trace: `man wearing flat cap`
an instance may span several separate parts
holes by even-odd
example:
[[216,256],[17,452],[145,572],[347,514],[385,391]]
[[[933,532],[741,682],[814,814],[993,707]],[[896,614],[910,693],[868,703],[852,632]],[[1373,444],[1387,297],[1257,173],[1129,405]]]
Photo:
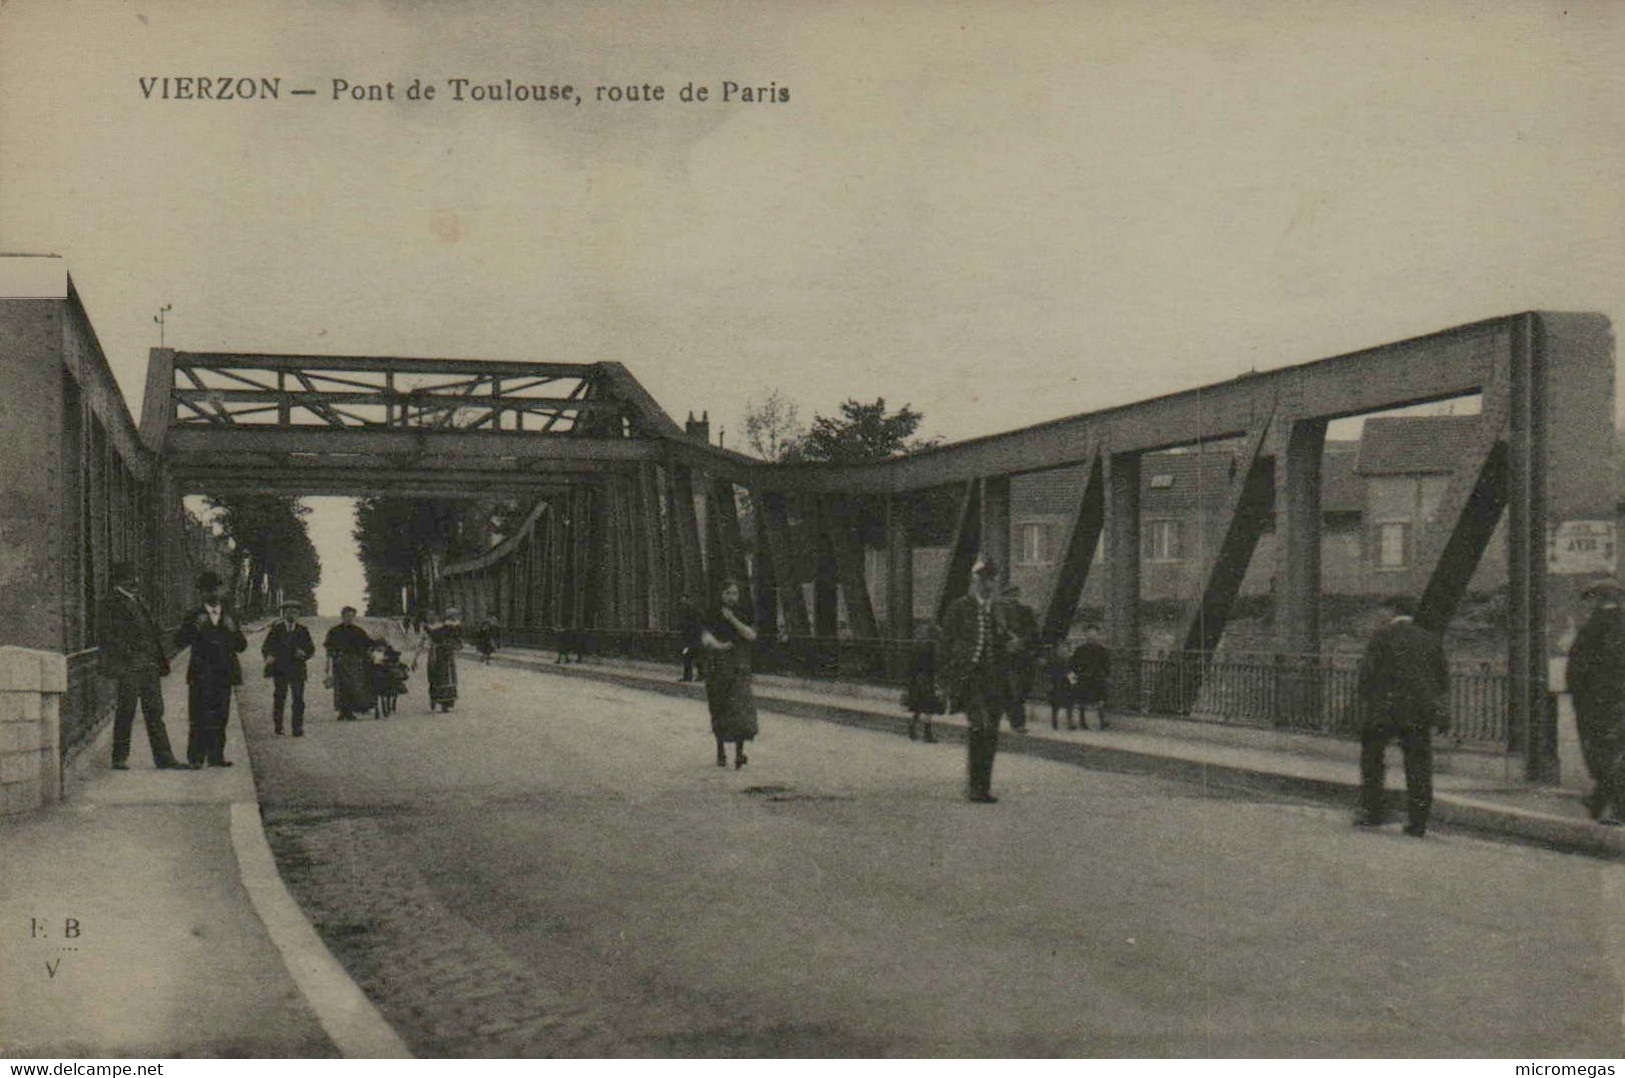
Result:
[[1610,577],[1591,582],[1581,593],[1592,609],[1568,653],[1567,685],[1573,700],[1582,755],[1596,786],[1585,802],[1594,819],[1606,825],[1618,825],[1625,795],[1625,615],[1620,608],[1623,590],[1618,580]]
[[1424,837],[1432,804],[1432,731],[1444,732],[1449,727],[1448,693],[1450,672],[1439,635],[1416,623],[1417,604],[1407,596],[1397,596],[1383,603],[1391,617],[1372,634],[1358,669],[1358,694],[1363,705],[1361,768],[1361,807],[1355,824],[1372,828],[1386,822],[1384,781],[1386,749],[1390,741],[1398,739],[1403,755],[1407,794],[1407,836]]
[[273,678],[273,725],[276,736],[283,734],[287,697],[292,696],[291,720],[293,737],[303,737],[305,705],[304,692],[307,676],[306,662],[314,655],[314,644],[307,627],[298,620],[300,604],[292,600],[281,604],[281,617],[270,628],[262,644],[266,676]]
[[189,716],[188,761],[195,770],[203,766],[228,767],[233,763],[224,757],[227,724],[233,687],[243,682],[238,654],[247,649],[247,639],[222,597],[222,581],[215,572],[203,572],[196,582],[202,601],[181,623],[178,639],[179,646],[192,649],[187,673]]
[[1012,637],[998,598],[998,568],[990,559],[978,558],[972,569],[970,591],[949,605],[939,643],[938,665],[954,699],[967,716],[968,773],[967,798],[976,803],[994,803],[997,799],[991,792],[991,776],[998,743],[998,725],[1009,688],[1008,660]]

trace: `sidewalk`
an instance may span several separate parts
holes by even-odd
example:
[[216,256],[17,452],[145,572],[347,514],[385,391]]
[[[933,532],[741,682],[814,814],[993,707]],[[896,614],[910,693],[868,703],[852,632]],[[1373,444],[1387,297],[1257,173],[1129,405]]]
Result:
[[[229,769],[160,771],[152,767],[144,729],[137,718],[128,772],[110,770],[111,723],[73,766],[67,798],[58,805],[6,822],[0,835],[4,863],[0,896],[0,1055],[12,1057],[315,1057],[404,1054],[404,1048],[323,947],[281,883],[261,828],[252,770],[238,707],[234,707],[228,733]],[[184,754],[187,718],[184,652],[163,687],[170,744]]]
[[[1245,789],[1347,805],[1352,812],[1359,788],[1358,743],[1190,721],[1111,713],[1107,730],[1051,731],[1047,704],[1029,706],[1028,733],[1001,735],[999,751],[1032,754],[1097,770],[1150,774],[1236,789]],[[1531,785],[1522,780],[1518,758],[1438,751],[1432,824],[1606,858],[1625,858],[1625,828],[1603,827],[1590,820],[1576,791]],[[904,735],[909,717],[899,706],[900,688],[759,675],[753,680],[756,699],[763,709]],[[672,665],[620,659],[593,659],[584,664],[555,665],[550,653],[509,647],[493,660],[569,676],[605,681],[666,694],[704,698],[704,685],[679,683]],[[961,715],[935,717],[938,738],[963,742],[965,721]],[[1405,785],[1398,747],[1390,749],[1387,783],[1391,798],[1399,798]]]

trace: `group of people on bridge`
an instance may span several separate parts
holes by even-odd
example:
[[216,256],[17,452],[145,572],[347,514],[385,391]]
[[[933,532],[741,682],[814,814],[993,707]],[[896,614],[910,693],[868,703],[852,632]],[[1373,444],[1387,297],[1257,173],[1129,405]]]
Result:
[[[1112,656],[1093,629],[1076,649],[1040,637],[1035,617],[1014,588],[999,588],[997,565],[985,557],[974,562],[969,591],[950,604],[940,626],[926,626],[914,650],[903,706],[910,711],[909,736],[935,742],[932,716],[963,712],[967,723],[967,798],[993,804],[992,773],[1003,719],[1018,733],[1026,730],[1026,706],[1040,658],[1048,678],[1052,728],[1074,729],[1073,707],[1096,711],[1103,730]],[[161,769],[227,768],[226,731],[234,690],[244,682],[239,655],[249,646],[243,628],[222,596],[223,581],[209,571],[197,578],[200,601],[181,621],[175,644],[187,651],[188,735],[184,758],[174,753],[165,727],[161,679],[170,673],[169,654],[157,622],[140,593],[132,564],[114,563],[99,649],[103,671],[116,685],[111,766],[127,770],[135,711],[141,709],[154,765]],[[1449,729],[1449,672],[1440,635],[1417,624],[1415,601],[1401,595],[1384,602],[1391,617],[1372,634],[1362,658],[1357,687],[1362,707],[1361,801],[1356,823],[1370,828],[1387,822],[1383,764],[1388,744],[1398,741],[1405,759],[1407,834],[1425,835],[1432,802],[1432,733]],[[385,718],[425,656],[430,709],[452,710],[458,695],[457,657],[466,636],[459,610],[453,607],[419,622],[395,622],[401,648],[388,632],[375,637],[357,622],[356,608],[346,606],[323,640],[324,676],[338,721],[351,721],[368,711]],[[1618,825],[1625,800],[1625,589],[1608,577],[1584,589],[1593,610],[1570,650],[1567,675],[1584,759],[1596,785],[1585,803],[1598,823]],[[684,681],[700,658],[719,766],[747,764],[745,745],[759,733],[750,657],[758,634],[747,618],[738,581],[726,580],[708,613],[684,601]],[[272,727],[279,736],[290,711],[293,737],[304,736],[306,669],[317,648],[295,602],[286,602],[263,639],[264,676],[273,681]],[[487,663],[500,635],[488,618],[471,635]]]
[[[456,655],[463,645],[464,630],[459,611],[454,607],[416,623],[406,619],[390,625],[397,633],[386,631],[374,636],[357,622],[357,609],[348,605],[341,610],[341,622],[329,630],[322,643],[326,658],[324,686],[332,690],[337,721],[353,721],[370,710],[377,719],[393,714],[398,697],[408,691],[408,680],[426,653],[429,710],[451,711],[458,697]],[[283,734],[284,701],[292,697],[292,736],[303,736],[303,691],[307,676],[306,664],[315,652],[308,629],[298,621],[299,603],[283,603],[281,619],[271,626],[262,645],[266,677],[273,679],[273,732]],[[409,664],[402,657],[407,648],[414,650]],[[488,660],[492,646],[482,646],[481,650]]]
[[902,706],[910,713],[908,737],[935,743],[933,716],[964,711],[968,724],[967,797],[974,802],[992,803],[991,778],[1001,720],[1007,719],[1013,732],[1027,731],[1027,707],[1038,673],[1045,676],[1052,729],[1059,730],[1062,714],[1068,730],[1076,730],[1080,719],[1086,729],[1090,710],[1095,712],[1097,728],[1106,728],[1105,705],[1111,665],[1110,654],[1092,627],[1075,648],[1064,639],[1044,639],[1032,608],[1022,602],[1019,587],[998,585],[998,566],[988,557],[974,563],[970,591],[950,605],[942,625],[925,624],[913,650]]
[[[223,580],[214,572],[202,572],[196,580],[200,601],[181,621],[173,644],[187,652],[188,736],[184,759],[172,749],[165,721],[162,679],[170,674],[170,653],[157,620],[140,592],[134,565],[122,561],[110,566],[111,591],[104,605],[98,651],[102,674],[115,683],[112,768],[128,770],[135,713],[141,711],[154,766],[162,770],[234,766],[226,755],[227,725],[235,692],[245,681],[240,656],[249,646],[242,624],[223,596]],[[357,610],[347,605],[323,640],[323,686],[331,690],[336,721],[351,721],[368,712],[381,719],[393,713],[397,698],[407,691],[409,676],[425,658],[430,710],[450,711],[458,698],[457,654],[464,644],[464,626],[455,607],[416,623],[404,619],[376,636],[357,622]],[[308,627],[300,621],[301,604],[289,600],[280,605],[280,616],[267,630],[261,646],[264,677],[273,682],[272,715],[274,734],[283,735],[288,717],[293,737],[304,737],[308,665],[318,650]],[[495,649],[499,631],[489,619],[475,630],[475,642],[487,662]]]

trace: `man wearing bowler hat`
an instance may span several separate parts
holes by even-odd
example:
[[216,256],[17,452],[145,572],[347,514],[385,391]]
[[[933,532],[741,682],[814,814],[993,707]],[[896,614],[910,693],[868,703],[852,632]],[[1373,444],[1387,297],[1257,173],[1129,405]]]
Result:
[[274,680],[273,703],[273,723],[275,735],[284,733],[284,714],[288,696],[292,696],[291,718],[293,737],[303,737],[305,705],[304,692],[307,676],[306,662],[314,655],[314,644],[307,627],[298,621],[300,604],[294,601],[286,601],[281,604],[281,618],[271,626],[262,645],[262,654],[266,661],[265,674]]
[[1448,696],[1449,671],[1442,643],[1436,633],[1416,624],[1417,604],[1407,596],[1397,596],[1383,603],[1392,617],[1372,633],[1358,671],[1358,694],[1364,706],[1361,761],[1361,806],[1355,825],[1371,828],[1385,823],[1385,758],[1388,742],[1398,739],[1402,750],[1407,792],[1407,836],[1424,837],[1432,802],[1432,731],[1444,732],[1449,726]]
[[1566,679],[1573,701],[1583,760],[1596,785],[1585,802],[1594,819],[1603,824],[1619,826],[1625,791],[1625,614],[1620,607],[1625,590],[1617,579],[1609,576],[1592,582],[1581,592],[1592,610],[1569,651]]
[[196,582],[202,599],[201,605],[189,613],[181,625],[178,643],[191,649],[187,674],[190,724],[187,757],[193,770],[204,766],[229,767],[233,763],[224,757],[226,730],[233,688],[243,682],[238,654],[246,649],[247,641],[235,618],[222,599],[222,580],[214,572],[203,572]]
[[138,592],[134,565],[123,561],[114,563],[110,570],[112,589],[103,607],[100,659],[103,673],[117,682],[111,767],[120,770],[127,770],[135,708],[140,704],[154,766],[160,769],[185,768],[173,755],[164,721],[164,704],[161,680],[170,671],[157,622]]
[[968,719],[967,799],[979,803],[994,803],[997,799],[991,792],[991,776],[998,743],[998,726],[1009,688],[1008,659],[1012,636],[997,598],[997,565],[985,556],[973,564],[970,591],[949,605],[939,642],[938,669],[942,671],[953,697]]

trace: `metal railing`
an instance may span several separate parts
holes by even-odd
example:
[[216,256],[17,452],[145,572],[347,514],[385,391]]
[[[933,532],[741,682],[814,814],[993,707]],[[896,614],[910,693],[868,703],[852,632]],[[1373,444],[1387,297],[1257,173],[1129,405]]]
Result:
[[[759,639],[752,649],[752,667],[755,672],[795,677],[878,682],[882,684],[899,684],[906,679],[912,644],[906,641],[850,638],[792,637]],[[578,647],[583,654],[680,664],[683,644],[680,632],[665,630],[562,630],[535,628],[503,628],[502,641],[519,646],[556,651],[566,637],[572,657]]]
[[60,705],[59,743],[62,761],[66,762],[91,741],[104,723],[111,717],[116,695],[115,683],[101,675],[98,649],[91,648],[67,655],[67,690]]
[[[1207,658],[1198,652],[1145,653],[1114,653],[1113,697],[1119,707],[1154,714],[1180,715],[1200,720],[1339,737],[1356,737],[1363,722],[1357,687],[1357,659],[1352,657],[1275,655],[1220,655]],[[1457,663],[1451,668],[1448,706],[1451,717],[1450,741],[1461,745],[1503,751],[1510,745],[1507,675],[1492,662]]]
[[[1226,724],[1336,737],[1356,737],[1361,726],[1356,657],[1249,654],[1155,653],[1114,652],[1111,705],[1122,710]],[[758,673],[899,685],[907,680],[914,643],[888,639],[793,637],[760,640],[753,651],[753,669]],[[1505,752],[1510,744],[1507,674],[1489,661],[1453,665],[1449,701],[1452,723],[1448,740],[1463,747]],[[682,638],[676,631],[617,631],[576,629],[571,654],[578,645],[584,654],[678,664],[681,660]],[[503,640],[518,646],[555,650],[568,631],[533,628],[503,629]],[[1032,696],[1043,697],[1042,673],[1035,664]]]

